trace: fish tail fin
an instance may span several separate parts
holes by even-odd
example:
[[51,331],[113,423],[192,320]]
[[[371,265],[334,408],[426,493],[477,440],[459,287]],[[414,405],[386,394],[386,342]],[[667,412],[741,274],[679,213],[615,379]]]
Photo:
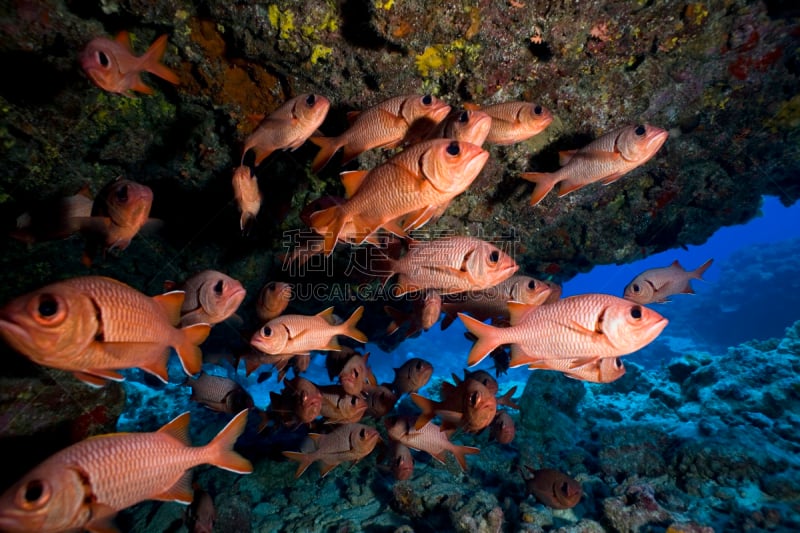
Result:
[[234,446],[237,440],[244,430],[247,423],[248,410],[244,409],[235,416],[217,435],[206,447],[209,455],[207,463],[232,472],[244,474],[250,473],[254,470],[251,462],[234,451]]
[[175,72],[161,62],[161,60],[166,49],[167,41],[167,35],[163,34],[154,41],[145,54],[142,59],[143,69],[175,85],[179,84],[179,77]]
[[256,217],[253,213],[247,212],[242,212],[240,218],[240,229],[244,235],[249,235],[255,225],[256,221]]
[[193,375],[199,372],[202,368],[202,352],[198,345],[203,343],[209,335],[211,328],[210,324],[198,323],[180,329],[182,336],[180,343],[174,347],[180,360],[182,366],[186,374]]
[[255,156],[254,161],[254,166],[259,166],[263,160],[267,158],[274,150],[270,148],[262,148],[257,145],[252,147]]
[[342,143],[338,137],[311,136],[308,140],[320,148],[312,163],[312,171],[317,173],[323,168],[324,168],[337,151],[342,147]]
[[462,471],[467,471],[466,456],[469,455],[480,453],[480,449],[475,447],[460,445],[454,445],[451,451],[452,451],[453,455],[457,461]]
[[711,258],[690,273],[690,277],[697,280],[704,281],[702,277],[706,270],[710,267],[713,262],[713,258]]
[[343,227],[345,223],[345,219],[340,206],[332,206],[332,207],[313,213],[310,218],[311,226],[314,230],[323,237],[323,253],[329,255],[335,247]]
[[419,430],[432,420],[435,414],[436,403],[432,400],[416,393],[411,393],[410,398],[422,411],[417,417],[415,424],[415,430]]
[[364,306],[359,306],[345,322],[341,326],[341,334],[363,343],[366,343],[368,340],[365,334],[356,328],[356,325],[363,315],[364,310]]
[[531,207],[537,205],[554,187],[557,181],[554,173],[524,172],[519,175],[524,179],[534,183],[534,189],[531,196],[530,203]]
[[477,337],[477,339],[470,351],[468,358],[468,366],[473,366],[479,363],[490,353],[501,344],[497,339],[497,328],[484,323],[463,313],[458,313],[458,317],[461,319],[468,331]]
[[282,454],[290,460],[299,462],[298,467],[295,473],[295,478],[299,478],[305,471],[314,461],[309,454],[297,452],[287,451],[283,451]]
[[497,405],[503,405],[519,410],[519,405],[513,400],[513,396],[517,389],[516,385],[511,388],[503,395],[497,398]]

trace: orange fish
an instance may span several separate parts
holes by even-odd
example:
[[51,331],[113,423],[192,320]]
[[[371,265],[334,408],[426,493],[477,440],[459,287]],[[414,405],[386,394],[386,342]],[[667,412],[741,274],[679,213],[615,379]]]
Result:
[[374,428],[366,425],[355,423],[341,425],[328,434],[309,433],[309,437],[313,440],[316,447],[315,451],[307,453],[284,451],[283,455],[299,464],[294,478],[299,478],[308,467],[315,461],[321,461],[320,469],[321,477],[325,477],[332,469],[343,462],[350,461],[356,463],[369,454],[380,440],[380,433]]
[[306,378],[296,377],[286,381],[283,391],[279,394],[270,391],[271,402],[269,408],[269,413],[276,413],[280,415],[285,425],[295,425],[303,423],[308,424],[320,416],[323,400],[322,394],[317,386]]
[[566,359],[548,360],[537,361],[528,365],[528,369],[540,369],[560,371],[568,377],[579,380],[597,383],[610,383],[620,378],[626,373],[626,369],[620,357],[610,357],[587,363],[577,360]]
[[366,400],[363,396],[356,396],[345,393],[343,388],[339,385],[318,386],[322,396],[321,416],[330,424],[344,424],[357,422],[362,419],[368,407]]
[[410,478],[413,473],[414,467],[414,461],[409,448],[405,445],[397,441],[391,441],[390,446],[390,450],[391,470],[396,480],[406,480]]
[[491,127],[492,119],[487,113],[477,110],[463,110],[450,113],[431,133],[430,138],[445,138],[474,144],[481,147],[488,135]]
[[222,413],[235,414],[244,409],[250,409],[254,407],[253,399],[243,387],[233,380],[222,376],[213,375],[201,372],[197,379],[190,378],[183,384],[189,386],[192,391],[190,399],[203,405],[214,411]]
[[608,294],[583,294],[561,299],[553,303],[536,307],[510,303],[511,327],[499,328],[488,325],[464,314],[458,314],[467,329],[478,338],[470,352],[468,362],[470,366],[478,363],[490,352],[501,344],[512,344],[510,367],[535,364],[540,361],[563,359],[573,360],[572,369],[595,362],[602,358],[617,357],[631,353],[644,347],[657,337],[669,321],[654,311],[635,303]]
[[527,492],[535,496],[538,501],[554,509],[568,509],[577,505],[582,496],[582,487],[576,480],[557,470],[548,468],[535,470],[527,466],[526,467],[531,476],[524,476]]
[[529,276],[516,274],[492,287],[479,291],[471,291],[445,297],[441,308],[446,315],[441,324],[441,329],[445,330],[455,319],[458,312],[464,312],[479,320],[484,321],[490,319],[494,322],[508,320],[509,316],[507,304],[510,300],[530,305],[540,305],[549,297],[550,289],[547,284]]
[[353,395],[360,395],[366,386],[376,386],[377,384],[375,377],[368,365],[369,352],[362,356],[356,354],[349,358],[340,372],[338,376],[341,384],[346,393]]
[[406,338],[412,337],[422,331],[427,331],[438,321],[441,314],[442,298],[435,290],[427,290],[422,298],[414,298],[412,304],[412,310],[409,314],[389,306],[384,306],[384,311],[392,318],[392,322],[387,326],[386,332],[389,336],[394,333],[406,324],[408,324],[408,328],[405,333]]
[[364,308],[361,306],[356,309],[348,320],[339,324],[333,314],[333,306],[313,316],[297,315],[282,315],[268,322],[251,337],[251,345],[257,349],[267,354],[277,355],[290,354],[307,354],[314,350],[341,350],[340,346],[336,340],[336,335],[343,335],[363,343],[367,342],[366,336],[355,327],[363,314]]
[[287,307],[292,298],[292,285],[284,282],[269,282],[264,286],[259,294],[256,309],[257,315],[262,322],[267,322],[281,315]]
[[247,151],[253,149],[255,156],[255,166],[259,165],[263,160],[276,150],[296,150],[319,128],[325,119],[330,107],[330,101],[324,96],[312,94],[302,94],[287,101],[263,119],[257,128],[249,135],[245,141],[242,154],[242,165]]
[[102,386],[109,380],[120,381],[124,379],[116,370],[139,367],[167,382],[167,363],[170,347],[175,349],[186,373],[190,375],[201,371],[202,355],[199,346],[207,337],[211,327],[207,324],[198,324],[177,330],[184,293],[180,291],[169,292],[152,298],[117,280],[99,276],[84,276],[57,282],[16,298],[0,309],[0,334],[10,346],[38,364],[72,372],[78,379],[95,386]]
[[624,288],[623,298],[642,304],[669,302],[668,297],[675,294],[695,294],[689,280],[693,279],[702,280],[702,275],[711,265],[714,259],[710,259],[693,271],[686,271],[676,259],[669,267],[654,268],[647,270],[638,275]]
[[506,102],[480,107],[480,110],[491,117],[491,126],[485,141],[491,144],[502,145],[509,145],[526,140],[542,132],[553,121],[553,115],[548,109],[538,104],[520,101]]
[[403,95],[386,100],[362,112],[353,112],[348,115],[352,125],[338,137],[312,137],[308,140],[321,147],[312,164],[312,171],[319,172],[340,148],[344,149],[341,164],[345,164],[364,152],[376,148],[393,148],[413,137],[421,136],[438,123],[449,113],[451,107],[432,95]]
[[185,326],[200,323],[206,323],[212,325],[220,323],[233,316],[245,297],[246,291],[240,282],[221,272],[213,270],[205,270],[192,275],[181,284],[177,285],[172,282],[165,282],[165,289],[170,290],[176,289],[184,291],[185,296],[181,310],[181,325]]
[[388,280],[393,274],[399,274],[394,290],[396,296],[428,289],[435,289],[442,295],[486,289],[499,283],[513,275],[518,266],[513,259],[491,243],[473,237],[463,236],[455,236],[429,241],[413,241],[407,253],[400,259],[386,261],[386,265],[380,265]]
[[114,40],[103,37],[93,39],[80,54],[80,64],[91,80],[100,88],[110,92],[133,96],[133,91],[149,94],[154,93],[153,89],[144,83],[139,75],[143,72],[149,72],[173,84],[179,84],[179,79],[176,73],[160,62],[167,45],[167,35],[162,35],[156,39],[144,55],[137,57],[133,55],[128,31],[120,31]]
[[379,419],[389,413],[393,408],[397,401],[397,396],[387,385],[365,385],[363,393],[366,398],[367,408],[363,416]]
[[415,144],[370,171],[354,171],[342,173],[342,181],[346,190],[347,202],[311,214],[311,227],[324,238],[324,252],[330,254],[338,240],[358,244],[365,242],[377,243],[374,233],[383,229],[401,237],[407,237],[407,232],[421,227],[439,213],[439,207],[448,204],[456,196],[466,190],[482,169],[489,156],[488,152],[475,145],[444,139],[438,139]]
[[462,471],[466,471],[467,467],[466,460],[467,455],[480,453],[478,448],[454,444],[449,438],[454,430],[443,430],[438,426],[429,422],[419,429],[415,429],[415,421],[414,417],[397,416],[384,419],[388,435],[391,440],[399,442],[412,449],[426,452],[442,464],[446,463],[445,451],[452,453],[459,465]]
[[501,444],[508,444],[513,441],[515,434],[515,425],[511,416],[504,410],[498,410],[496,415],[489,427],[489,438],[495,440]]
[[401,394],[417,392],[429,382],[433,372],[433,365],[429,362],[423,359],[414,357],[408,360],[399,367],[394,369],[395,373],[395,377],[392,386],[397,394]]
[[232,185],[237,206],[240,213],[240,230],[245,233],[248,233],[255,223],[258,214],[262,203],[262,195],[258,185],[258,181],[256,176],[252,174],[250,167],[245,165],[241,165],[234,170],[232,181]]
[[529,203],[536,206],[557,183],[561,183],[558,194],[559,197],[598,181],[606,185],[614,182],[630,171],[646,162],[655,155],[667,139],[668,131],[648,124],[625,126],[604,135],[580,149],[560,153],[560,169],[552,173],[527,172],[521,174],[521,178],[536,183]]
[[411,400],[423,411],[416,420],[415,429],[419,430],[436,415],[442,419],[442,430],[454,428],[461,428],[470,433],[475,433],[479,432],[488,426],[496,415],[497,401],[494,395],[479,380],[467,379],[457,385],[442,382],[442,401],[437,401],[426,398],[416,393],[410,393]]
[[55,532],[79,530],[99,531],[117,531],[112,522],[116,513],[145,500],[175,501],[186,504],[192,502],[191,468],[207,464],[245,475],[253,470],[251,463],[232,450],[247,421],[247,411],[242,411],[227,424],[209,444],[193,448],[189,442],[189,413],[183,413],[156,432],[142,433],[116,433],[89,438],[54,454],[32,470],[0,497],[0,530],[7,532]]

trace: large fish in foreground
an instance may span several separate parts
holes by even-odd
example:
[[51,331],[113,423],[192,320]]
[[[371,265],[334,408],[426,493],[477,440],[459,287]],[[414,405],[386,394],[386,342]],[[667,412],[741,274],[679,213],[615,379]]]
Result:
[[398,146],[410,136],[417,136],[421,138],[434,126],[444,119],[450,111],[450,106],[432,95],[411,95],[395,96],[361,112],[353,112],[347,117],[351,119],[351,126],[340,135],[335,137],[313,136],[308,140],[321,147],[312,164],[312,169],[315,173],[322,169],[339,149],[343,148],[342,166],[365,151],[377,148],[392,148]]
[[511,327],[499,328],[488,325],[464,314],[458,313],[466,328],[478,338],[470,351],[468,362],[470,366],[477,364],[497,347],[503,344],[512,344],[510,366],[533,365],[560,359],[573,359],[572,369],[596,362],[600,359],[617,357],[631,353],[644,347],[657,337],[669,321],[656,312],[639,304],[607,294],[592,293],[572,296],[549,304],[534,306],[510,303]]
[[124,379],[118,370],[129,368],[141,368],[167,382],[167,364],[170,347],[175,349],[185,372],[191,375],[201,371],[202,355],[199,345],[209,336],[209,324],[199,324],[179,329],[174,326],[179,322],[184,293],[176,291],[150,297],[119,281],[101,276],[82,276],[54,283],[18,297],[0,308],[0,334],[10,346],[38,364],[71,372],[79,379],[91,385],[102,386],[109,380],[120,381]]
[[686,271],[676,259],[669,267],[656,268],[647,270],[638,275],[624,288],[623,298],[642,304],[657,303],[665,303],[669,301],[668,297],[675,294],[695,294],[690,282],[693,279],[702,280],[702,275],[711,265],[714,259],[710,259],[694,270]]
[[579,149],[560,153],[561,168],[552,173],[526,172],[521,174],[522,178],[535,183],[530,202],[532,206],[537,205],[556,184],[561,183],[558,193],[559,198],[598,180],[606,186],[617,180],[630,171],[646,162],[655,155],[667,139],[668,134],[666,130],[647,124],[625,126],[604,135]]
[[232,450],[247,421],[247,411],[242,411],[228,423],[209,444],[193,448],[188,441],[190,413],[183,413],[156,432],[144,433],[116,433],[89,438],[56,453],[31,471],[0,497],[0,531],[15,533],[30,532],[47,533],[87,530],[94,532],[117,531],[112,522],[117,512],[148,499],[189,504],[192,500],[192,467],[208,464],[243,475],[252,472],[252,464]]

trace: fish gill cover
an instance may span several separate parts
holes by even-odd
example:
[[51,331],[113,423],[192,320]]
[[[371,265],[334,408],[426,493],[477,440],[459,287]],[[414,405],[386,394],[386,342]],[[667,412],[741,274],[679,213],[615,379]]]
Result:
[[[486,531],[599,530],[618,531],[797,530],[800,526],[797,450],[798,355],[796,242],[751,250],[711,266],[721,273],[711,288],[692,280],[697,296],[675,294],[666,305],[613,302],[636,320],[648,309],[671,321],[657,337],[599,359],[584,351],[549,360],[525,352],[527,337],[509,337],[478,367],[466,369],[473,341],[448,305],[510,331],[562,333],[545,314],[519,306],[481,315],[486,299],[519,300],[536,295],[501,284],[515,272],[548,285],[556,301],[562,284],[597,265],[628,263],[659,252],[702,244],[720,227],[743,223],[757,215],[765,194],[788,206],[798,199],[798,13],[785,2],[600,2],[575,8],[560,2],[452,2],[434,7],[418,1],[158,2],[85,3],[18,1],[0,10],[0,56],[8,76],[0,78],[1,215],[8,236],[0,240],[0,304],[54,283],[84,276],[108,276],[154,297],[206,270],[220,273],[195,294],[200,307],[227,300],[229,278],[247,290],[242,303],[202,344],[205,371],[224,377],[241,398],[212,396],[219,413],[192,399],[185,369],[170,355],[168,384],[132,368],[163,365],[163,354],[131,347],[109,368],[81,368],[77,377],[102,387],[93,389],[60,370],[30,362],[23,346],[4,333],[0,441],[7,464],[0,487],[5,490],[47,457],[90,436],[115,431],[151,432],[190,409],[195,442],[209,442],[239,404],[256,404],[237,449],[256,466],[249,477],[198,468],[194,479],[217,508],[204,514],[223,531],[432,530]],[[462,123],[484,108],[495,127],[481,151],[441,142],[438,156],[386,163],[436,133],[435,122]],[[436,402],[432,423],[449,430],[404,437],[405,451],[388,435],[420,413],[419,403],[397,389],[395,369],[417,356],[434,366],[418,396]],[[363,422],[383,439],[365,456],[340,450],[342,439],[306,440],[306,432],[331,433],[318,414],[310,427],[296,420],[319,407],[345,419],[369,413]],[[119,513],[116,526],[125,531],[160,531],[181,528],[182,507],[147,501]],[[254,335],[275,336],[320,335],[302,344],[308,355],[257,352],[250,342]],[[95,304],[102,326],[86,338],[106,348],[141,317],[116,317]],[[569,332],[610,340],[614,322],[602,307],[571,321]],[[273,280],[291,284],[291,301],[270,304],[284,313],[263,321],[257,307],[262,287]],[[432,240],[477,237],[487,245],[433,249],[410,271],[396,271]],[[45,322],[57,321],[63,310],[55,292],[29,306]],[[482,428],[486,408],[509,414],[516,427],[509,444],[496,424]],[[314,157],[352,125],[357,128],[324,167]],[[320,463],[294,480],[297,467],[280,452],[314,454]],[[438,305],[454,324],[444,333],[420,317]],[[657,143],[637,156],[620,133]],[[466,285],[500,292],[452,299]],[[320,315],[317,327],[298,328],[303,321],[279,317]],[[371,352],[366,364],[343,366],[355,352]],[[621,298],[626,279],[618,287],[588,290]],[[425,289],[401,298],[392,290],[399,278],[404,289]],[[338,389],[354,379],[363,390],[357,396]],[[476,173],[447,171],[448,157]],[[345,434],[374,443],[356,426]],[[487,375],[498,382],[487,404]],[[312,228],[334,235],[324,242]],[[559,497],[538,497],[550,487]]]

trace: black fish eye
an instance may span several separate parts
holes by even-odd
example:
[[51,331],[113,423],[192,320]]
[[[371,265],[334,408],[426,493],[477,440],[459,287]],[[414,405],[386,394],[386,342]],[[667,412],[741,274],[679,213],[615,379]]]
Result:
[[644,125],[637,125],[635,129],[635,133],[637,136],[641,136],[644,135],[646,130]]
[[489,260],[492,263],[497,263],[499,259],[499,252],[495,250],[490,253]]
[[353,372],[355,378],[358,378],[359,374],[358,369],[354,369]]
[[50,295],[41,295],[39,303],[37,310],[40,316],[47,318],[54,316],[58,311],[58,302]]
[[365,439],[366,437],[366,432],[364,428],[363,428],[359,431],[359,435],[361,439]]
[[271,335],[272,331],[270,327],[265,325],[262,329],[261,332],[262,336],[267,337],[268,337]]
[[632,287],[634,292],[638,293],[639,292],[642,290],[638,284],[634,284]]
[[615,360],[615,364],[616,368],[622,368],[623,364],[621,359],[620,358],[616,358]]
[[452,156],[456,156],[460,154],[460,149],[459,145],[457,141],[452,141],[448,146],[446,150],[448,154]]
[[311,95],[308,95],[305,101],[306,103],[309,107],[313,107],[315,105],[316,99],[314,94],[309,94]]
[[25,488],[24,497],[25,501],[29,503],[34,503],[44,496],[45,492],[45,488],[42,481],[37,479],[38,480],[33,480],[28,483]]
[[97,55],[98,60],[102,67],[109,67],[110,63],[110,61],[108,57],[104,52],[98,50]]
[[637,306],[635,306],[631,308],[631,316],[635,319],[640,319],[642,316],[642,311],[641,307]]
[[458,122],[463,123],[465,123],[469,121],[469,113],[468,111],[464,111],[459,115],[458,120]]
[[536,288],[536,281],[534,280],[530,280],[528,283],[528,289],[532,289],[531,290]]
[[432,104],[433,100],[432,96],[429,94],[425,94],[421,100],[421,101],[423,105],[427,106]]
[[569,486],[567,482],[565,481],[563,482],[562,483],[560,488],[561,492],[565,495],[568,495],[569,491]]
[[420,361],[418,361],[415,366],[415,367],[417,370],[421,370],[422,366],[422,362]]
[[127,185],[123,185],[123,186],[117,189],[115,195],[117,199],[121,202],[127,202],[128,200],[128,187]]
[[214,286],[213,288],[214,292],[218,295],[222,295],[223,291],[224,284],[223,280],[220,279]]
[[542,107],[540,105],[536,105],[534,108],[534,114],[539,115],[541,115],[543,111]]
[[351,396],[350,401],[351,405],[355,406],[357,404],[357,400],[356,396]]
[[471,393],[469,398],[469,402],[471,406],[475,407],[480,397],[479,393],[477,392],[478,391]]

